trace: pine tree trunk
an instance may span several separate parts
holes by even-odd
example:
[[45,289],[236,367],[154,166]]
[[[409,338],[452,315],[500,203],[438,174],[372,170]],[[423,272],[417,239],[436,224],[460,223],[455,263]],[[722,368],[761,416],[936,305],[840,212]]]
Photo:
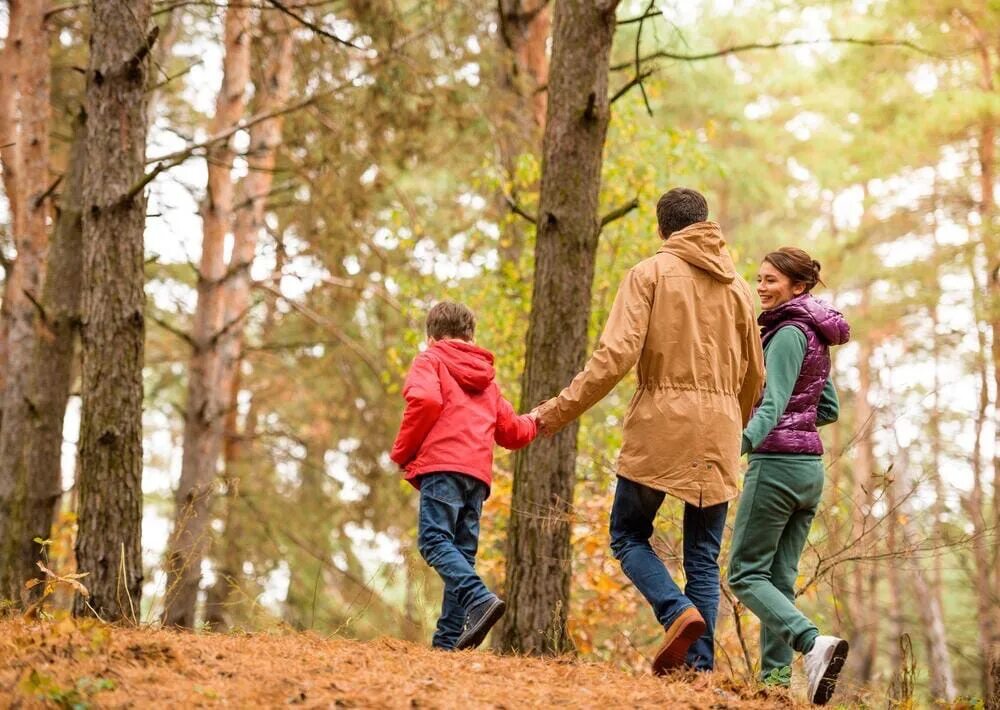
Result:
[[62,181],[56,221],[49,252],[41,303],[46,317],[39,325],[35,353],[31,363],[29,422],[23,447],[23,467],[27,484],[23,528],[19,535],[21,542],[20,564],[23,576],[36,576],[39,550],[33,539],[48,538],[62,492],[61,461],[63,438],[63,422],[71,387],[81,317],[80,310],[83,260],[82,245],[82,211],[86,126],[82,111],[76,121],[67,171]]
[[[557,0],[554,12],[553,48],[547,123],[543,143],[542,183],[537,228],[533,306],[528,330],[526,360],[522,383],[522,405],[530,405],[556,394],[579,370],[585,361],[593,275],[599,232],[598,204],[603,149],[609,117],[608,86],[609,56],[615,29],[617,1]],[[516,455],[507,556],[506,594],[508,607],[497,642],[501,649],[533,654],[560,653],[573,647],[566,630],[570,588],[570,522],[575,475],[578,423],[574,423],[552,438],[542,439]]]
[[23,539],[26,532],[28,486],[23,455],[31,417],[29,382],[36,341],[37,304],[40,300],[48,242],[48,200],[45,196],[49,179],[49,145],[50,87],[49,34],[44,21],[50,3],[46,0],[26,2],[21,21],[19,40],[22,62],[18,70],[17,104],[20,121],[17,179],[18,219],[14,234],[17,257],[16,265],[9,277],[5,371],[6,375],[0,438],[0,514],[0,598],[18,599],[24,580],[21,559],[25,548],[31,555],[34,542]]
[[[225,237],[232,227],[233,189],[231,174],[234,155],[229,141],[223,141],[209,149],[207,194],[202,208],[203,236],[197,303],[192,336],[193,350],[189,366],[181,478],[175,496],[174,524],[166,559],[167,583],[162,620],[164,624],[193,628],[201,576],[201,564],[209,539],[212,495],[216,482],[217,467],[222,450],[223,432],[228,393],[219,376],[220,359],[219,344],[225,312],[224,283],[226,276],[224,253]],[[213,135],[233,126],[243,117],[250,62],[250,35],[248,29],[248,9],[233,5],[226,10],[223,77],[209,133]]]
[[[968,497],[963,499],[963,506],[973,526],[974,587],[976,592],[978,640],[981,663],[980,669],[982,693],[983,698],[989,698],[994,690],[990,669],[991,647],[994,623],[992,589],[993,560],[989,547],[984,497],[982,444],[985,426],[989,416],[989,352],[986,335],[981,325],[976,325],[979,349],[977,363],[979,378],[979,393],[977,411],[974,427],[975,437],[971,455],[973,474],[972,489]],[[976,311],[980,312],[980,284],[975,264],[970,267]]]
[[[516,201],[518,197],[514,180],[519,156],[527,152],[537,152],[540,135],[545,126],[549,64],[547,48],[551,25],[551,11],[550,0],[498,0],[500,56],[497,75],[498,97],[496,135],[500,163],[506,184],[497,196],[498,214],[510,215],[507,190],[511,191],[510,197]],[[500,240],[500,254],[505,263],[518,265],[523,250],[525,235],[521,217],[512,216],[504,225]]]
[[78,595],[74,611],[80,615],[94,613],[107,620],[137,620],[141,598],[142,440],[144,297],[143,241],[146,199],[139,187],[144,176],[149,51],[156,34],[149,34],[151,0],[136,0],[126,3],[91,0],[92,39],[86,90],[87,138],[83,209],[82,412],[79,452],[79,529],[76,546],[78,570],[90,574],[84,580],[90,591],[89,601]]
[[[0,56],[0,161],[3,167],[3,184],[8,201],[12,231],[14,235],[23,233],[22,217],[24,212],[21,193],[18,189],[18,176],[20,169],[20,147],[17,116],[17,90],[23,54],[21,47],[20,34],[27,0],[9,0],[7,35]],[[10,323],[11,287],[13,262],[5,263],[3,300],[0,306],[0,421],[2,421],[3,393],[7,377],[7,340]],[[0,530],[3,526],[5,490],[13,491],[14,485],[11,472],[0,470]]]
[[[852,537],[859,538],[862,549],[868,549],[872,543],[863,533],[872,524],[871,495],[874,460],[872,436],[874,425],[874,412],[870,403],[872,371],[872,348],[870,343],[862,342],[859,349],[858,362],[859,382],[855,408],[858,433],[854,473],[852,517]],[[858,684],[867,684],[872,677],[875,660],[870,653],[869,635],[874,632],[873,612],[864,565],[856,561],[852,566],[850,607],[853,624],[851,646],[855,650],[850,659],[852,677]],[[868,294],[866,290],[862,295],[861,312],[867,311]]]

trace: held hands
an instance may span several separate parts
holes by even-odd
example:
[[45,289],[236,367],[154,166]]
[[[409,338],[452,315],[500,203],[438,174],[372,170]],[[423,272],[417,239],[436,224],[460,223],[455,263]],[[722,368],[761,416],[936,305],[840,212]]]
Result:
[[540,403],[528,413],[528,416],[534,420],[538,429],[538,433],[547,437],[551,437],[554,433],[546,426],[541,418],[539,410],[544,401]]

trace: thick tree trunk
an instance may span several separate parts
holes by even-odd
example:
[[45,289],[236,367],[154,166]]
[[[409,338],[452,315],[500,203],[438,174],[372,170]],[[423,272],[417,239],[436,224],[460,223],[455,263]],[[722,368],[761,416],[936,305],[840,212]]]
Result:
[[34,538],[48,538],[62,492],[61,463],[64,418],[73,375],[76,342],[80,326],[81,281],[83,264],[82,241],[82,209],[86,128],[83,112],[76,121],[68,166],[62,182],[55,227],[52,238],[41,301],[45,317],[40,323],[29,375],[29,416],[19,470],[24,472],[26,495],[22,527],[17,536],[20,543],[20,577],[28,577],[37,575],[35,563],[39,556],[39,550]]
[[[553,395],[577,373],[585,361],[593,275],[599,232],[598,203],[603,149],[609,117],[607,85],[609,56],[615,29],[617,1],[560,0],[555,4],[552,65],[547,121],[543,144],[542,184],[537,229],[533,305],[528,332],[526,360],[522,384],[522,405],[530,405]],[[501,649],[533,654],[560,653],[573,647],[565,627],[570,588],[570,522],[576,462],[578,424],[574,423],[552,438],[542,439],[516,456],[507,557],[506,592],[508,607],[497,642]]]
[[48,186],[49,165],[50,67],[48,48],[49,34],[44,21],[50,3],[46,0],[25,3],[18,40],[21,56],[17,85],[20,122],[17,176],[18,218],[14,234],[18,262],[9,277],[7,313],[8,320],[2,423],[0,430],[0,506],[0,598],[17,599],[24,580],[20,561],[23,548],[32,546],[31,538],[24,541],[27,491],[23,455],[25,438],[29,425],[29,378],[36,340],[35,328],[48,243],[48,200],[44,197]]
[[[224,291],[226,274],[224,251],[225,236],[231,229],[233,190],[231,172],[234,154],[228,140],[209,150],[207,194],[202,208],[203,240],[193,336],[193,350],[189,366],[181,478],[175,496],[174,526],[169,543],[166,561],[167,583],[162,620],[164,624],[193,628],[201,574],[201,564],[208,541],[212,496],[222,444],[225,413],[229,400],[219,376],[220,359],[219,348],[225,309]],[[214,135],[236,124],[243,117],[250,62],[250,39],[247,8],[232,6],[226,10],[223,77],[209,133]]]
[[92,39],[86,90],[87,136],[83,221],[84,259],[82,313],[82,415],[79,452],[79,529],[76,546],[78,570],[89,573],[85,580],[91,594],[89,601],[78,595],[75,605],[76,614],[94,613],[107,620],[137,620],[141,598],[142,436],[144,305],[143,241],[146,201],[141,189],[145,164],[148,56],[155,34],[149,35],[151,0],[124,3],[91,0]]

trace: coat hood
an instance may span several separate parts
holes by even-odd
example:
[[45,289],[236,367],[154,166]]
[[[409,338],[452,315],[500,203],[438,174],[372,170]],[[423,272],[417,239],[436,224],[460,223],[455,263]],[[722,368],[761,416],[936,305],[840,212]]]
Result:
[[430,348],[430,352],[437,356],[445,366],[451,375],[464,390],[472,392],[480,392],[486,389],[493,381],[495,376],[494,357],[492,353],[471,343],[454,339],[446,339],[437,342]]
[[825,302],[815,298],[809,292],[795,297],[775,308],[762,312],[758,318],[758,322],[767,332],[773,332],[785,321],[804,321],[812,325],[819,337],[829,345],[842,345],[850,340],[850,326],[841,313]]
[[691,265],[706,271],[716,280],[723,283],[730,283],[735,280],[736,274],[732,259],[726,248],[726,243],[719,225],[715,222],[707,221],[693,224],[671,234],[658,251],[673,254]]

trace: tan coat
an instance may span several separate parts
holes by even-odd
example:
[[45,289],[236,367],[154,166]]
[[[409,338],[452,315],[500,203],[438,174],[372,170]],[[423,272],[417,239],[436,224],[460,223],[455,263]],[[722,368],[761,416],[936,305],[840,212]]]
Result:
[[539,418],[548,431],[557,431],[602,399],[638,362],[637,389],[625,415],[622,447],[618,461],[618,475],[703,507],[736,498],[742,431],[761,393],[764,380],[763,355],[748,283],[737,275],[718,224],[703,221],[671,234],[656,254],[633,267],[622,282],[598,346],[585,367],[559,395],[539,406]]

